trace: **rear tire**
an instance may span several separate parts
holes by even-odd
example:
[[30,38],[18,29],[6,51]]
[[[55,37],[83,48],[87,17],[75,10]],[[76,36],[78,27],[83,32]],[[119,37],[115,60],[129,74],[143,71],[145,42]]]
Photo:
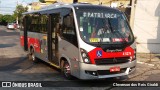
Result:
[[38,63],[38,58],[36,58],[35,54],[33,49],[31,49],[29,55],[28,54],[29,60],[30,60],[34,62],[34,63]]
[[69,61],[66,61],[62,60],[61,65],[61,70],[62,74],[66,79],[71,80],[73,79],[73,75],[72,77],[71,72],[70,66],[68,62]]

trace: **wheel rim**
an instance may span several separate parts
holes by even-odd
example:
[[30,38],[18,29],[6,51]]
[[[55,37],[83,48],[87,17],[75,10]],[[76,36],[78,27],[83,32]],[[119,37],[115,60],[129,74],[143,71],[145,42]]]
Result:
[[34,54],[32,54],[32,55],[32,59],[34,62],[35,58]]
[[32,48],[31,52],[31,56],[33,61],[35,61],[35,59],[34,50]]
[[68,63],[67,62],[64,66],[64,73],[67,78],[69,76],[71,72],[70,71],[70,67]]

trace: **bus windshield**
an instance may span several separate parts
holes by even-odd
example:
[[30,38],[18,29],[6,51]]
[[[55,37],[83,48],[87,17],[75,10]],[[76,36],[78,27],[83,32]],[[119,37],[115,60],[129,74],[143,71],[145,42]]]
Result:
[[105,44],[126,44],[130,42],[133,42],[133,35],[129,26],[127,22],[126,18],[122,12],[118,11],[105,10],[97,9],[80,9],[76,10],[76,15],[78,23],[79,30],[81,35],[81,37],[85,42],[93,44],[97,44],[101,43],[102,45]]

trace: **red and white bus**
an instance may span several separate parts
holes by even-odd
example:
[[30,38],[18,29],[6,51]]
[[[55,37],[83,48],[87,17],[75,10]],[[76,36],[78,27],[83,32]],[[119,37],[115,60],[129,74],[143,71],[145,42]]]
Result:
[[29,52],[29,58],[35,62],[40,59],[58,68],[63,72],[64,76],[69,79],[74,76],[80,79],[95,79],[115,77],[124,76],[129,74],[135,70],[136,62],[136,50],[133,33],[132,32],[124,13],[116,9],[104,6],[87,4],[80,4],[74,3],[76,4],[55,4],[43,9],[36,11],[27,12],[23,14],[23,20],[20,33],[20,41],[21,45],[24,49],[24,50]]

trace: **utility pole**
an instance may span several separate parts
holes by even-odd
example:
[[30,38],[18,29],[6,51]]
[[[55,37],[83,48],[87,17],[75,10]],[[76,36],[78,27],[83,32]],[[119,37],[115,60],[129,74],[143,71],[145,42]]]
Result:
[[0,1],[0,13],[1,11],[1,0]]
[[77,0],[73,0],[73,3],[77,3],[79,1]]
[[99,0],[99,5],[103,5],[102,4],[101,0]]
[[135,0],[130,0],[131,4],[131,11],[130,20],[130,24],[132,31],[134,28],[134,23],[135,11]]
[[[16,23],[18,26],[18,16],[17,14]],[[17,2],[17,7],[18,5],[18,0]],[[18,12],[18,11],[17,10],[17,12]]]

